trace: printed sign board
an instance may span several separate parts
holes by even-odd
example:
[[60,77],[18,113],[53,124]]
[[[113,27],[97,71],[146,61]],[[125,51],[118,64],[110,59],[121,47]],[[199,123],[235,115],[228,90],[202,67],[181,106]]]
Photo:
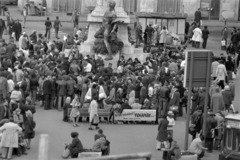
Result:
[[120,114],[115,114],[114,117],[115,115],[114,119],[118,121],[118,120],[127,121],[155,121],[156,119],[156,110],[135,110],[131,109],[129,110],[122,110],[124,111]]

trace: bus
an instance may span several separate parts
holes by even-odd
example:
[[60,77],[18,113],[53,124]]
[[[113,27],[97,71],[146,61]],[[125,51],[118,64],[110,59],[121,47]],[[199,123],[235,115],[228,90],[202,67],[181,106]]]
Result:
[[219,155],[219,160],[239,160],[240,158],[240,114],[230,114],[225,117],[224,134],[221,148],[221,152]]

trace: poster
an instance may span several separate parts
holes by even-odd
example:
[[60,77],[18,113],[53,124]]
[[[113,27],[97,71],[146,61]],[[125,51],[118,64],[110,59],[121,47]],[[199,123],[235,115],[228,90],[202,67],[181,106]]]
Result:
[[169,19],[168,22],[168,31],[170,32],[177,33],[177,20],[175,19]]
[[114,120],[127,121],[155,121],[156,119],[156,110],[136,110],[130,109],[126,110],[126,109],[120,114],[115,114]]

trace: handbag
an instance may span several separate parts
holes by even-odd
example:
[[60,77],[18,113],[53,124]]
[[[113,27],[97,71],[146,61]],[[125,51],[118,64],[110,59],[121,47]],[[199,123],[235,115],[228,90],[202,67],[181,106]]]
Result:
[[95,125],[99,124],[99,119],[98,115],[95,114],[92,121],[92,124]]
[[35,136],[35,131],[33,130],[30,134],[30,138],[33,139]]
[[234,72],[232,72],[232,78],[235,79],[236,79],[236,76]]

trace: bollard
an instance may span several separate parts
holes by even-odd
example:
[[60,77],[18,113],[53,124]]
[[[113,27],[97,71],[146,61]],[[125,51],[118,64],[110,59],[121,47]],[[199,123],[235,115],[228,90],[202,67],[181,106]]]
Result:
[[38,160],[48,160],[48,154],[49,140],[49,136],[47,134],[44,134],[40,135],[39,152]]

